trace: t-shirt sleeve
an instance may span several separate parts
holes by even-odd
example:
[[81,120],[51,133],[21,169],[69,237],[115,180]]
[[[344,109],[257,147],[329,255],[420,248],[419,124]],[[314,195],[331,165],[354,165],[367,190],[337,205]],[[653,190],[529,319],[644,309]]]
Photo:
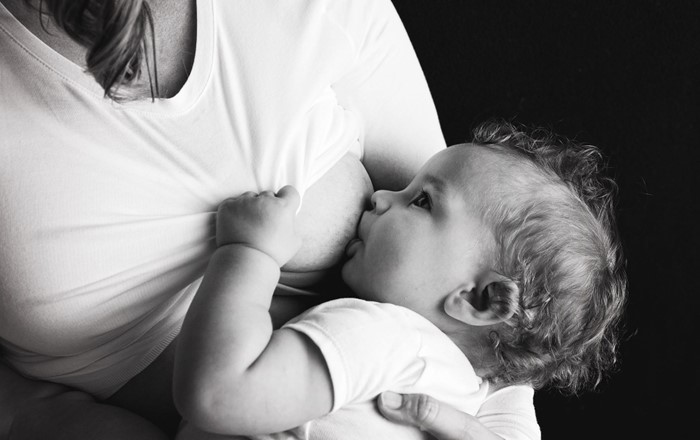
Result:
[[308,311],[284,326],[307,335],[318,347],[324,356],[333,384],[333,412],[345,405],[371,399],[381,392],[388,389],[402,389],[410,386],[418,380],[424,368],[424,361],[418,356],[421,345],[421,336],[415,329],[405,326],[390,313],[395,306],[353,299],[341,299],[325,303]]
[[537,420],[533,401],[534,391],[530,386],[518,385],[520,386],[509,386],[496,391],[485,399],[477,413],[478,420],[493,432],[506,440],[538,440],[542,437]]
[[436,110],[426,79],[408,35],[392,1],[387,0],[330,1],[328,14],[346,34],[356,53],[351,66],[333,85],[339,104],[345,109],[353,113],[360,121],[364,164],[368,167],[380,170],[398,167],[417,167],[445,145]]
[[416,393],[427,394],[470,414],[474,414],[485,397],[488,386],[482,386],[467,358],[448,336],[422,316],[406,308],[390,304],[346,298],[323,303],[307,312],[284,326],[307,335],[320,350],[325,359],[331,377],[334,397],[332,411],[349,404],[371,400],[384,391],[389,390],[399,393]]

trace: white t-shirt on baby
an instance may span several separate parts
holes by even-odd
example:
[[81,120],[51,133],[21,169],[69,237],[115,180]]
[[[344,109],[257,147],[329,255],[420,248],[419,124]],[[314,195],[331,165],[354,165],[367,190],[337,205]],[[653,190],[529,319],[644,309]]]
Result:
[[[333,405],[330,414],[283,433],[246,437],[257,440],[299,439],[314,440],[427,439],[425,433],[416,428],[390,422],[377,411],[375,400],[378,394],[387,390],[399,393],[417,393],[428,394],[464,412],[475,415],[489,392],[488,383],[477,376],[465,355],[447,336],[424,317],[404,307],[349,298],[344,298],[324,303],[307,311],[283,326],[305,334],[320,349],[329,371],[333,389]],[[185,426],[177,440],[203,439],[190,433]]]

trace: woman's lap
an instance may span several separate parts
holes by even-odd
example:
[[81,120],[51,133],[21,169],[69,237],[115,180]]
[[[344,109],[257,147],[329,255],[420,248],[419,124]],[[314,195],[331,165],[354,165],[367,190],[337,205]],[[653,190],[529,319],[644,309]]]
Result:
[[49,432],[53,440],[87,438],[98,438],[104,440],[131,440],[136,438],[147,440],[161,440],[168,437],[154,425],[143,418],[125,410],[109,405],[101,404],[86,393],[53,383],[26,379],[0,362],[0,439],[17,439],[22,440],[45,439]]
[[109,398],[105,399],[104,403],[127,409],[132,412],[151,421],[170,436],[174,435],[180,421],[180,417],[173,403],[172,390],[172,372],[177,339],[175,339],[149,366],[134,377]]

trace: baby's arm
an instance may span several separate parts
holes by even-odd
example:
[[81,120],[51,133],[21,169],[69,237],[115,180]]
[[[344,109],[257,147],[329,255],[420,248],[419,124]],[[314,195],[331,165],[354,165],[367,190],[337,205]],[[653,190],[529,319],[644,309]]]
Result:
[[174,394],[176,405],[184,418],[202,430],[215,433],[245,435],[276,432],[295,427],[329,412],[332,404],[332,391],[330,377],[323,358],[317,347],[303,335],[287,328],[273,332],[269,310],[271,299],[283,264],[291,258],[299,247],[299,239],[294,232],[294,217],[299,201],[299,194],[292,187],[284,187],[276,196],[269,191],[259,194],[247,193],[224,202],[219,208],[217,216],[217,249],[211,259],[203,280],[184,321],[177,348],[174,377]]

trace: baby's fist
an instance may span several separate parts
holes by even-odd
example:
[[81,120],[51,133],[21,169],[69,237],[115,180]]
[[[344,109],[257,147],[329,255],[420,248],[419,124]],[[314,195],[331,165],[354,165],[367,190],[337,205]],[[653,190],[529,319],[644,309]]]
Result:
[[295,255],[301,245],[301,241],[295,230],[295,215],[300,202],[299,193],[291,186],[285,186],[275,194],[271,191],[265,191],[259,194],[247,192],[239,196],[225,200],[218,208],[216,224],[216,238],[217,246],[222,246],[230,244],[238,244],[257,249],[273,258],[281,267]]

